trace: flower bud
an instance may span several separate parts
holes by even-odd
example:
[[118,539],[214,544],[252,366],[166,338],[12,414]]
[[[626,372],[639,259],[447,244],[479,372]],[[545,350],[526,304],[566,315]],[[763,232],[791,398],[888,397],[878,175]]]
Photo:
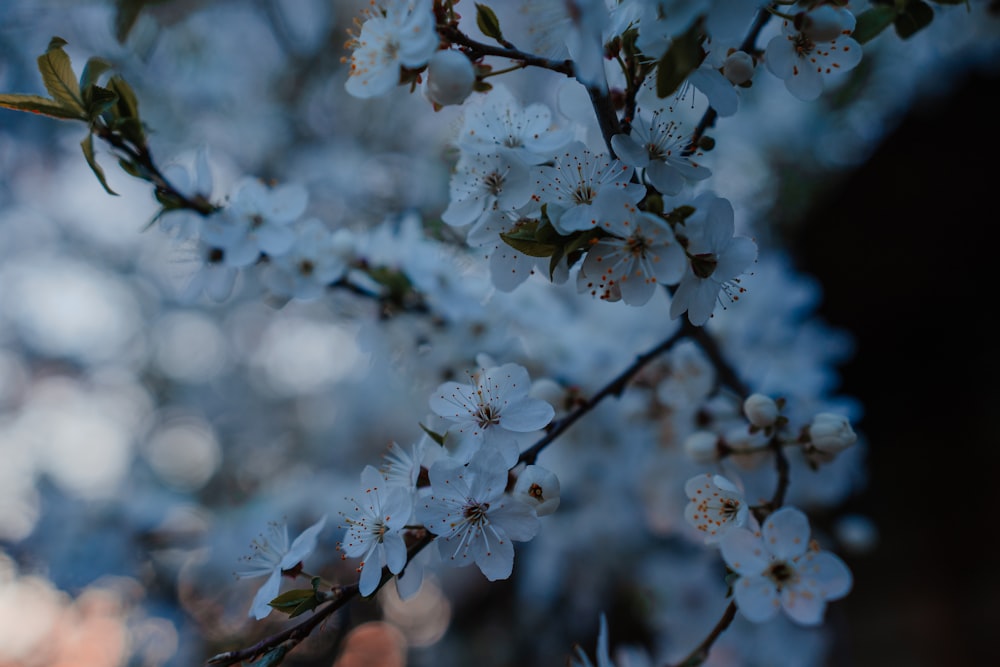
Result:
[[473,64],[462,52],[454,50],[439,50],[431,57],[427,67],[427,80],[426,95],[433,102],[441,106],[461,104],[472,91],[476,78]]
[[528,465],[518,477],[513,490],[513,495],[529,505],[534,507],[538,516],[550,514],[556,510],[560,501],[560,487],[558,479],[554,473],[540,466],[534,465]]
[[814,418],[812,423],[808,428],[809,437],[813,447],[818,451],[828,454],[836,454],[852,446],[858,438],[851,427],[850,423],[846,417],[832,413],[819,413]]
[[718,459],[718,436],[712,432],[706,431],[697,431],[688,436],[684,443],[684,449],[686,454],[696,463],[715,463]]
[[845,8],[828,5],[822,5],[807,13],[802,13],[796,16],[795,22],[796,28],[814,42],[829,42],[853,31],[856,24],[856,20],[853,14]]
[[743,403],[743,411],[750,423],[759,428],[765,428],[773,425],[778,417],[779,411],[778,407],[774,400],[769,397],[758,393],[749,396]]
[[752,57],[744,51],[736,51],[727,57],[722,66],[722,74],[734,85],[742,85],[752,78],[754,71],[754,62]]

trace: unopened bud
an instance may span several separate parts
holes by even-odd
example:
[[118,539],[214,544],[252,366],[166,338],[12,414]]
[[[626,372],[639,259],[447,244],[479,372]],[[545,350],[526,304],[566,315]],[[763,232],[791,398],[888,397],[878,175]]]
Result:
[[836,454],[850,447],[856,442],[857,438],[847,418],[841,415],[830,413],[819,413],[814,418],[812,423],[807,429],[812,446],[819,451],[828,454]]
[[753,77],[754,69],[754,62],[752,57],[744,51],[735,51],[727,57],[722,66],[722,73],[733,85],[741,85],[747,82]]
[[778,407],[774,400],[769,397],[758,393],[749,396],[743,403],[743,411],[750,423],[760,428],[765,428],[773,425],[778,417],[779,411]]
[[462,52],[454,50],[438,50],[427,64],[427,82],[426,95],[433,102],[441,106],[453,105],[462,103],[472,91],[476,79],[473,64]]
[[537,516],[549,515],[556,510],[560,502],[560,484],[555,474],[541,466],[529,465],[521,473],[518,477],[513,490],[513,495],[535,508]]

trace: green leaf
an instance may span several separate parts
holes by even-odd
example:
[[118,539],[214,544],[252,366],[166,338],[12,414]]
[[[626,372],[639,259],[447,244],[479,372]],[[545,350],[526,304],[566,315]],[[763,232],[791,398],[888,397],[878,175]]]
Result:
[[502,232],[499,236],[509,245],[523,254],[534,257],[550,257],[561,247],[558,245],[544,243],[531,239],[525,238],[518,236],[517,232],[507,234]]
[[111,68],[111,64],[103,59],[96,57],[91,57],[87,62],[81,75],[79,86],[86,96],[86,90],[92,86],[97,84],[100,76]]
[[894,25],[897,33],[902,39],[907,39],[924,28],[932,22],[934,15],[933,9],[927,4],[921,0],[911,0],[896,17],[894,21]]
[[79,85],[73,71],[69,57],[62,48],[67,42],[59,37],[53,37],[50,42],[46,53],[38,57],[37,61],[39,70],[42,76],[44,85],[54,100],[66,108],[78,112],[80,118],[85,118],[85,108]]
[[439,445],[443,447],[445,443],[446,435],[437,433],[421,423],[418,422],[418,424],[423,431],[435,442]]
[[138,107],[138,100],[131,86],[119,75],[113,75],[108,82],[107,87],[118,95],[119,99],[118,109],[120,118],[139,118]]
[[876,5],[859,14],[856,19],[856,25],[851,37],[859,43],[863,45],[878,35],[891,25],[897,16],[895,7],[887,5]]
[[87,102],[87,113],[92,120],[99,116],[116,104],[118,100],[118,95],[114,92],[106,88],[97,85],[94,85],[84,90],[84,95]]
[[702,32],[700,22],[695,22],[688,31],[674,40],[669,48],[658,63],[656,77],[656,95],[661,99],[673,94],[680,86],[691,72],[695,70],[705,58],[706,54],[701,45]]
[[484,35],[502,43],[503,37],[498,18],[494,12],[490,7],[479,3],[475,3],[477,13],[476,20],[478,28]]
[[36,95],[18,94],[0,94],[0,107],[43,115],[59,119],[80,120],[86,119],[81,113],[65,108],[53,100]]
[[278,596],[269,602],[269,606],[280,611],[287,612],[296,608],[304,601],[315,598],[315,592],[311,589],[295,589],[286,592]]
[[104,171],[96,161],[93,145],[93,134],[88,134],[86,138],[80,143],[85,157],[88,164],[103,187],[110,195],[119,196],[109,186],[105,177]]

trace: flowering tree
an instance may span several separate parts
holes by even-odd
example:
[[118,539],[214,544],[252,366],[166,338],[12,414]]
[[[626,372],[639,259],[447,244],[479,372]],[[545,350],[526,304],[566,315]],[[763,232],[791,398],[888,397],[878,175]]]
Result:
[[[45,92],[0,94],[0,106],[69,121],[99,188],[135,202],[137,183],[152,192],[156,205],[125,214],[152,229],[111,259],[138,284],[115,301],[108,277],[83,270],[67,278],[100,286],[86,308],[108,302],[114,327],[82,319],[99,340],[132,326],[135,331],[105,348],[52,334],[29,306],[10,312],[28,350],[75,363],[57,396],[106,395],[112,419],[97,422],[85,406],[69,429],[140,444],[137,454],[119,456],[121,475],[54,470],[76,495],[94,501],[132,493],[121,519],[157,544],[149,561],[197,625],[168,656],[135,642],[143,660],[272,665],[306,654],[333,655],[372,619],[386,619],[411,647],[436,646],[436,661],[543,664],[591,660],[572,646],[602,621],[596,664],[623,664],[822,664],[828,647],[824,618],[852,588],[852,574],[836,551],[865,544],[865,530],[818,531],[809,516],[834,511],[859,488],[864,444],[850,426],[860,408],[836,394],[834,367],[847,349],[844,337],[811,318],[816,291],[792,270],[755,197],[760,194],[768,142],[793,145],[796,132],[826,137],[817,98],[840,94],[846,107],[866,104],[861,69],[883,49],[907,52],[909,37],[945,19],[971,25],[984,3],[925,2],[564,0],[492,4],[453,0],[384,0],[358,13],[345,49],[331,45],[347,3],[304,2],[303,15],[271,2],[263,16],[226,1],[195,9],[175,3],[116,2],[116,47],[94,26],[77,32],[98,55],[74,65],[75,41],[53,36],[36,62]],[[605,613],[644,628],[646,643],[611,657]],[[14,265],[6,279],[27,296],[47,293],[32,265]],[[44,422],[46,393],[29,394],[15,427]],[[238,567],[231,543],[253,525],[270,525]],[[205,51],[191,55],[168,37],[178,26]],[[158,322],[147,334],[120,314],[130,309]],[[147,60],[153,34],[168,36],[166,50]],[[244,61],[231,68],[220,64],[227,42]],[[238,569],[238,584],[219,577],[227,567]]]

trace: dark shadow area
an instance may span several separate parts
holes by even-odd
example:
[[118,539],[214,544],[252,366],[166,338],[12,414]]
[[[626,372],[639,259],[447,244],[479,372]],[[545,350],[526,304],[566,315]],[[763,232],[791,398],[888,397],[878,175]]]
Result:
[[859,397],[867,413],[859,427],[870,443],[870,488],[853,509],[872,515],[882,534],[874,554],[849,560],[856,577],[854,592],[843,602],[850,625],[848,646],[835,653],[834,663],[865,667],[1000,664],[1000,642],[993,636],[1000,590],[993,554],[996,531],[991,496],[1000,462],[995,410],[1000,410],[1000,360],[995,329],[997,264],[1000,132],[995,105],[1000,78],[972,74],[947,97],[914,110],[862,168],[811,210],[794,243],[802,267],[818,277],[826,289],[822,317],[857,336],[857,356],[843,371],[843,393]]

